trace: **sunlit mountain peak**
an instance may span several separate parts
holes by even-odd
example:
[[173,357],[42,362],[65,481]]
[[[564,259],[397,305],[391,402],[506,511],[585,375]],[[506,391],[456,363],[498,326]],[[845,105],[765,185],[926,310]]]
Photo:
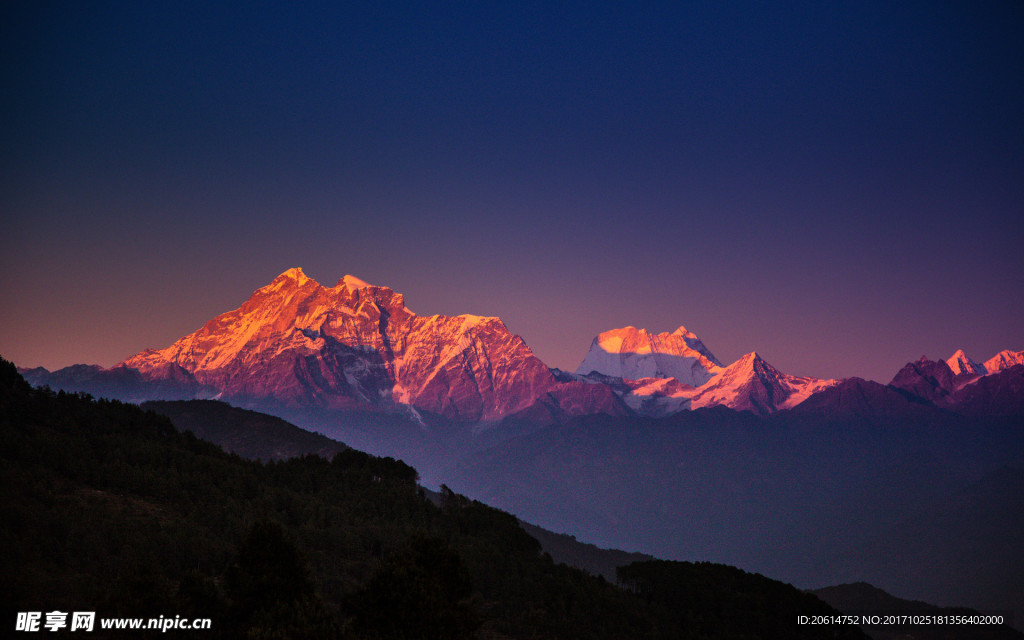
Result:
[[347,274],[339,281],[338,285],[343,285],[352,291],[373,286],[357,277],[352,275]]
[[686,385],[699,386],[711,378],[722,366],[696,336],[682,327],[674,333],[652,334],[645,329],[629,326],[603,332],[593,340],[590,350],[577,370],[578,374],[586,375],[592,372],[632,380],[647,378],[675,378]]
[[303,271],[301,267],[293,267],[280,274],[277,279],[285,278],[292,279],[299,281],[304,281],[309,279]]
[[962,349],[958,349],[946,362],[954,374],[958,374],[983,375],[987,372],[981,364],[969,358]]

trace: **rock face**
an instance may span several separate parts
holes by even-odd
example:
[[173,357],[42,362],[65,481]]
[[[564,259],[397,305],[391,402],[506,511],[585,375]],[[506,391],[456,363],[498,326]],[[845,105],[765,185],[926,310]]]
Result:
[[[890,382],[890,386],[926,400],[938,407],[946,408],[972,415],[1024,415],[1024,365],[1015,363],[1017,359],[1023,359],[1024,353],[1005,350],[979,366],[959,351],[947,361],[932,361],[924,357],[903,367]],[[974,364],[974,368],[960,364],[964,361]]]
[[171,375],[192,377],[199,385],[217,390],[220,397],[243,405],[269,400],[296,407],[320,406],[332,409],[406,406],[465,423],[487,422],[523,409],[558,385],[550,370],[497,318],[468,315],[419,317],[405,306],[403,296],[386,287],[371,285],[347,275],[333,287],[324,287],[297,269],[290,269],[256,292],[241,307],[214,318],[197,331],[160,350],[147,350],[124,361],[120,366],[136,370],[148,380]]
[[889,384],[893,387],[904,390],[938,405],[946,404],[956,387],[956,375],[945,361],[932,361],[923,356],[919,360],[907,364],[897,373]]

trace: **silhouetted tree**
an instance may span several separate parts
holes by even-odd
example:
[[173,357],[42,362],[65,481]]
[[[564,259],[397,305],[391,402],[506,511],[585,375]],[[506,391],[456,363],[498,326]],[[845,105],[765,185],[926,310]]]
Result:
[[229,569],[225,577],[228,594],[232,602],[230,618],[233,626],[249,637],[270,638],[289,638],[293,637],[322,638],[336,635],[333,623],[317,597],[307,571],[294,544],[288,539],[282,527],[275,522],[261,521],[253,526],[240,548],[237,560]]
[[472,585],[458,555],[439,540],[416,535],[408,544],[390,557],[366,587],[348,598],[349,609],[354,613],[353,627],[362,637],[417,639],[423,638],[454,639],[471,637],[479,622],[468,601],[472,591]]

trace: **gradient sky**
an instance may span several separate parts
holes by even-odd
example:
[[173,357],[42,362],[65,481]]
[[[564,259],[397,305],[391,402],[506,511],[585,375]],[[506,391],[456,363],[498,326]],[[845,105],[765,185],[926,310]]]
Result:
[[110,365],[147,347],[163,347],[244,301],[250,293],[293,265],[330,287],[346,272],[403,293],[415,313],[499,315],[548,365],[575,370],[597,332],[628,325],[669,332],[684,323],[726,364],[754,349],[787,374],[888,380],[908,359],[948,357],[959,346],[981,361],[1005,348],[1024,349],[1024,2],[971,2],[603,3],[599,2],[329,3],[325,7],[256,2],[9,2],[0,4],[0,354],[21,366]]

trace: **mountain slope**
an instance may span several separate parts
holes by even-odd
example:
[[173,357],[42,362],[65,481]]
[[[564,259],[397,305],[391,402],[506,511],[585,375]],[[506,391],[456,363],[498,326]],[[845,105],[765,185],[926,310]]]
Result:
[[231,453],[235,453],[245,458],[263,460],[283,460],[310,454],[330,458],[348,448],[343,444],[321,435],[304,430],[279,418],[265,414],[233,407],[221,401],[201,400],[186,401],[150,401],[140,404],[141,408],[168,417],[180,432],[190,431],[198,437],[216,444]]
[[951,397],[951,406],[958,412],[970,415],[1012,416],[1024,417],[1024,365],[1017,364],[969,381],[958,388]]
[[986,372],[991,373],[1017,365],[1024,364],[1024,350],[1020,351],[1003,350],[982,364]]
[[180,368],[169,364],[155,368],[144,375],[137,370],[126,366],[117,366],[107,369],[94,365],[76,364],[51,372],[43,368],[19,369],[19,373],[34,386],[47,386],[56,389],[88,393],[97,397],[114,398],[126,401],[138,402],[148,399],[171,400],[185,400],[200,397],[211,397],[217,392],[200,384],[189,374]]
[[888,384],[892,387],[904,390],[940,406],[948,404],[951,396],[957,385],[956,376],[946,361],[933,361],[922,356],[919,360],[905,365]]

